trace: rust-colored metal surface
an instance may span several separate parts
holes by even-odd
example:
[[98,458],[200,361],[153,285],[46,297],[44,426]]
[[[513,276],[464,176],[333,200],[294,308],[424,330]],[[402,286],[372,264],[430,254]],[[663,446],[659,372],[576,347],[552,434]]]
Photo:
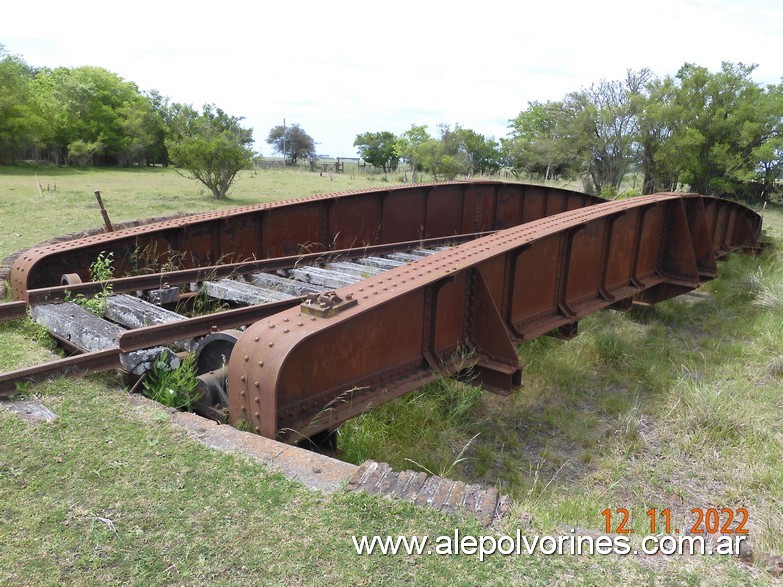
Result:
[[487,181],[428,184],[315,196],[289,201],[243,207],[190,216],[32,249],[22,254],[11,268],[12,293],[16,300],[27,300],[29,290],[60,286],[63,274],[74,274],[88,282],[90,265],[101,252],[113,254],[114,266],[119,274],[126,274],[141,266],[156,272],[166,263],[175,263],[183,269],[343,249],[498,230],[503,229],[557,213],[597,203],[600,199],[577,192],[546,187]]
[[232,422],[244,422],[261,435],[293,440],[332,428],[378,404],[400,396],[444,374],[453,374],[470,367],[485,389],[506,394],[520,384],[522,368],[513,345],[551,331],[573,336],[580,317],[606,307],[628,308],[630,303],[654,304],[693,289],[716,274],[716,258],[740,247],[756,245],[760,230],[760,217],[742,206],[692,194],[658,194],[575,209],[510,228],[337,290],[328,296],[317,297],[251,325],[237,341],[228,364],[229,411]]
[[26,315],[27,305],[22,301],[15,301],[17,302],[0,303],[0,322],[24,317]]
[[4,373],[0,373],[0,398],[13,395],[17,392],[17,384],[23,382],[38,382],[57,375],[65,375],[82,374],[90,372],[101,372],[121,368],[121,351],[117,348],[82,354]]
[[[90,264],[101,253],[113,253],[118,274],[131,270],[143,258],[147,272],[176,259],[180,269],[110,280],[114,293],[172,289],[175,300],[195,295],[190,288],[204,282],[256,273],[299,271],[303,265],[336,265],[350,271],[350,260],[394,253],[399,257],[384,274],[362,265],[353,285],[307,295],[293,294],[281,301],[259,303],[199,317],[119,331],[117,347],[0,375],[0,396],[12,394],[18,381],[39,380],[51,374],[120,368],[123,354],[245,326],[227,361],[228,409],[232,423],[245,422],[260,435],[295,440],[329,429],[375,405],[388,401],[439,377],[469,369],[484,388],[506,394],[521,383],[521,368],[514,345],[545,333],[565,338],[575,337],[580,317],[606,307],[628,309],[633,304],[653,304],[688,291],[716,275],[716,259],[740,248],[756,246],[762,222],[751,210],[730,202],[691,194],[662,194],[612,202],[566,190],[497,182],[453,182],[327,195],[193,216],[34,249],[20,255],[11,273],[15,302],[0,306],[0,320],[22,316],[27,307],[61,301],[66,291],[90,296],[106,285],[87,282]],[[402,252],[425,249],[424,257]],[[212,378],[222,386],[223,370]]]

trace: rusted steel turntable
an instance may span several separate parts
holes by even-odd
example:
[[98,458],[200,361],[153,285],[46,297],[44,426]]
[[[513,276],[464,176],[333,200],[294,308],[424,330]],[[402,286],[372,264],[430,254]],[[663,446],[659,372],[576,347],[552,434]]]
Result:
[[[521,384],[521,367],[514,345],[547,333],[567,338],[576,334],[579,318],[603,308],[627,309],[633,304],[653,304],[694,289],[717,274],[716,260],[732,251],[757,247],[762,219],[749,209],[729,201],[692,194],[666,193],[609,202],[573,191],[522,184],[484,181],[418,185],[320,196],[187,217],[30,250],[20,256],[10,272],[15,303],[0,306],[0,317],[13,317],[33,306],[59,307],[66,291],[91,295],[107,285],[89,282],[89,265],[101,253],[112,253],[118,272],[128,271],[138,250],[158,251],[152,273],[111,279],[113,292],[141,292],[141,303],[171,304],[199,289],[231,301],[232,309],[194,318],[162,318],[159,324],[119,330],[107,348],[89,349],[70,359],[0,375],[0,394],[12,394],[15,382],[64,371],[127,368],[128,354],[181,341],[198,354],[205,394],[231,422],[269,437],[292,441],[334,428],[351,417],[444,375],[458,375],[468,367],[485,390],[506,394]],[[163,270],[176,254],[180,267]]]

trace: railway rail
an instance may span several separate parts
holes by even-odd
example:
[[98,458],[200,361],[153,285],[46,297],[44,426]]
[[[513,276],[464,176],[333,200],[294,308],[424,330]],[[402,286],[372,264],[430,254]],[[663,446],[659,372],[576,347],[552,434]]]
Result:
[[[17,382],[38,380],[55,374],[116,369],[139,377],[162,352],[195,351],[205,403],[204,412],[269,437],[295,441],[332,429],[351,417],[444,375],[458,376],[467,369],[485,389],[506,394],[520,384],[522,367],[513,346],[542,334],[574,337],[580,317],[603,308],[628,309],[633,303],[652,304],[679,295],[716,276],[716,259],[733,251],[757,246],[761,217],[741,205],[693,194],[662,194],[609,202],[573,191],[498,182],[452,182],[320,196],[193,216],[33,249],[19,256],[10,272],[14,302],[0,305],[0,319],[11,319],[29,312],[79,355],[0,375],[0,396],[15,393]],[[193,289],[230,304],[230,309],[190,318],[163,309],[194,300]],[[89,283],[89,267],[99,254],[111,254],[120,273],[132,273],[143,259],[145,273]],[[112,289],[107,318],[98,318],[64,299],[103,291]]]

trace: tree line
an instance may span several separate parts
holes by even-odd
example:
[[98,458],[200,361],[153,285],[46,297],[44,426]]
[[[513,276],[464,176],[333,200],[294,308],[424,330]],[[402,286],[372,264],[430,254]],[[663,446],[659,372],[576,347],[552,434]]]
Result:
[[549,175],[581,176],[587,179],[588,188],[597,193],[616,193],[629,169],[638,172],[642,177],[641,192],[646,194],[686,187],[697,193],[768,198],[776,191],[783,167],[783,84],[760,86],[752,80],[753,65],[723,63],[720,71],[714,72],[693,64],[686,64],[673,76],[655,77],[650,70],[628,71],[625,80],[603,81],[567,95],[561,101],[533,102],[511,122],[509,135],[503,145],[512,167]]
[[[638,189],[642,194],[687,187],[700,193],[768,198],[779,190],[783,161],[783,84],[762,86],[751,79],[756,66],[725,62],[717,73],[693,64],[684,64],[676,74],[658,78],[650,70],[628,71],[624,80],[600,81],[554,101],[532,102],[510,122],[507,137],[487,137],[460,125],[439,124],[432,134],[426,125],[414,125],[399,135],[386,131],[357,134],[354,144],[364,161],[388,173],[404,162],[413,182],[424,171],[436,180],[495,173],[502,169],[549,178],[580,179],[587,191],[615,196],[630,171],[640,178]],[[156,91],[141,92],[136,85],[100,67],[32,68],[19,56],[8,54],[0,44],[0,165],[31,159],[55,164],[131,166],[173,163],[207,185],[217,197],[224,197],[234,177],[252,159],[252,130],[241,127],[241,120],[210,104],[199,111],[186,104],[173,103]],[[265,140],[290,163],[316,157],[314,140],[297,124],[273,127]]]
[[8,54],[0,44],[0,164],[9,164],[24,160],[79,166],[96,165],[112,165],[121,167],[174,164],[180,171],[207,186],[216,198],[225,197],[238,171],[248,165],[252,159],[252,130],[241,127],[241,119],[230,115],[214,105],[205,105],[200,112],[187,104],[173,103],[157,91],[143,92],[133,84],[100,67],[54,68],[32,68],[21,57]]
[[502,168],[547,178],[581,179],[587,191],[616,197],[627,174],[634,171],[641,179],[637,190],[645,194],[687,187],[696,193],[768,198],[779,190],[783,161],[783,84],[762,86],[751,80],[755,65],[724,63],[719,71],[713,73],[702,67],[686,63],[674,76],[656,77],[650,70],[628,71],[625,80],[601,81],[556,101],[532,102],[509,123],[509,134],[497,141],[459,126],[438,125],[436,136],[430,136],[426,126],[415,126],[398,136],[388,131],[358,134],[354,143],[365,160],[385,171],[394,170],[404,160],[413,170],[429,172],[435,179],[494,172]]
[[364,133],[357,135],[354,144],[363,160],[387,172],[396,170],[401,161],[406,162],[412,173],[411,181],[416,181],[417,173],[424,171],[432,175],[436,181],[442,179],[452,179],[458,176],[493,174],[503,167],[503,156],[500,144],[493,138],[488,138],[470,129],[464,128],[457,124],[454,128],[446,124],[439,124],[436,137],[430,136],[427,125],[412,125],[410,129],[398,136],[388,131]]
[[104,69],[95,67],[61,68],[32,68],[20,57],[7,54],[0,44],[0,163],[7,164],[25,159],[83,166],[90,164],[109,164],[127,167],[134,163],[143,165],[157,163],[167,165],[169,161],[165,143],[169,101],[156,92],[143,93],[133,84]]

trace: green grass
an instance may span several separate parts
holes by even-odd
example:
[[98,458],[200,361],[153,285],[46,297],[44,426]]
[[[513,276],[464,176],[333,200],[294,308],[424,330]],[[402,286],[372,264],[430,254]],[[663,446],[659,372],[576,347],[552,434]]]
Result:
[[[490,557],[480,565],[473,557],[397,556],[358,557],[353,551],[351,535],[362,533],[448,535],[458,526],[463,534],[484,534],[475,522],[450,518],[405,504],[368,496],[338,493],[328,497],[307,489],[241,457],[216,453],[193,442],[172,426],[162,409],[131,404],[109,379],[90,378],[79,385],[63,380],[37,387],[38,397],[60,416],[50,423],[28,426],[11,414],[0,412],[3,451],[0,455],[0,538],[0,584],[58,585],[65,584],[203,585],[382,584],[459,585],[564,582],[587,585],[602,583],[607,576],[626,581],[654,582],[658,572],[655,566],[616,557]],[[674,565],[666,571],[672,582],[690,582],[707,571],[735,581],[748,576],[728,561],[708,562],[705,558]]]
[[0,167],[0,251],[0,260],[15,251],[32,246],[55,236],[104,226],[94,191],[99,189],[106,208],[113,223],[179,214],[209,211],[231,206],[247,205],[322,193],[329,193],[381,185],[380,178],[362,173],[321,175],[304,171],[276,170],[241,171],[227,200],[217,201],[200,183],[185,178],[170,168],[129,169],[125,170],[94,168],[80,169],[49,167]]
[[[515,498],[512,515],[501,530],[512,534],[520,526],[528,535],[567,534],[572,527],[602,533],[604,508],[626,507],[643,531],[648,509],[670,507],[677,523],[688,523],[691,507],[747,507],[755,551],[783,554],[783,399],[783,266],[776,248],[757,258],[736,255],[720,265],[721,277],[703,288],[704,297],[673,301],[624,314],[605,312],[583,319],[578,338],[567,342],[542,337],[518,349],[526,365],[523,388],[511,397],[498,397],[452,381],[439,381],[346,424],[339,435],[345,458],[386,460],[399,468],[424,468],[468,481],[496,484]],[[751,567],[723,557],[495,556],[482,563],[469,556],[356,556],[350,538],[353,533],[423,535],[483,533],[471,519],[449,517],[382,498],[339,492],[327,497],[271,472],[247,458],[208,450],[172,425],[164,408],[132,401],[114,376],[97,376],[76,380],[63,379],[25,389],[60,416],[52,422],[30,425],[12,413],[0,411],[0,584],[264,585],[363,584],[473,585],[478,584],[773,584],[761,564]],[[92,189],[101,189],[113,220],[118,221],[377,185],[377,179],[272,171],[243,175],[232,199],[222,205],[170,170],[39,170],[44,196],[39,196],[32,169],[0,169],[0,256],[60,234],[102,225]],[[25,320],[0,325],[0,369],[5,371],[54,356],[42,333]],[[780,239],[783,213],[767,210],[768,233]]]

